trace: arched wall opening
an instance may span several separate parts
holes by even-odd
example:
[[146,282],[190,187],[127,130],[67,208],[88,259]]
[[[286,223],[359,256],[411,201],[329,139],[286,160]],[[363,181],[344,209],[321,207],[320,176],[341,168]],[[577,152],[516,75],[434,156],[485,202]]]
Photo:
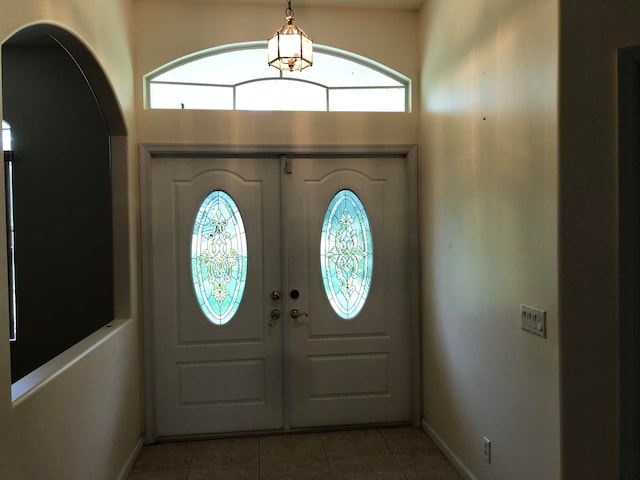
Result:
[[2,92],[3,116],[12,126],[12,155],[13,183],[5,186],[5,204],[12,204],[15,229],[14,251],[7,251],[9,257],[15,253],[15,283],[9,278],[9,287],[16,290],[16,340],[11,343],[12,383],[20,379],[114,319],[129,317],[131,308],[128,252],[127,129],[114,92],[103,70],[89,49],[75,35],[60,27],[48,24],[40,24],[23,28],[2,44]]

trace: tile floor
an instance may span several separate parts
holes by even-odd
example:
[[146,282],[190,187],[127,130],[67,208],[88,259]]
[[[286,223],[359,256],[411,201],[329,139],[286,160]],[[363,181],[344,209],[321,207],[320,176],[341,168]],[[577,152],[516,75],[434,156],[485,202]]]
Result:
[[129,476],[129,480],[461,480],[460,476],[423,431],[417,428],[401,427],[364,430],[222,439],[152,445],[144,447]]

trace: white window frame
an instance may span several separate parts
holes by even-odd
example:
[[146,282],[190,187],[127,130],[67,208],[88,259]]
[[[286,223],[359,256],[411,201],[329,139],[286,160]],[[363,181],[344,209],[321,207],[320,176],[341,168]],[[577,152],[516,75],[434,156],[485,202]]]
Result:
[[[326,89],[326,109],[320,111],[384,112],[388,110],[373,109],[359,110],[330,109],[329,97],[332,91],[347,90],[370,90],[396,88],[404,91],[404,110],[400,111],[393,110],[397,113],[406,113],[411,112],[412,100],[412,86],[410,78],[375,61],[351,52],[324,45],[314,44],[314,51],[346,60],[373,70],[389,78],[390,86],[329,86],[316,82],[303,79],[297,79],[289,75],[285,76],[280,71],[278,76],[255,78],[232,84],[176,82],[155,81],[155,78],[184,65],[208,57],[232,52],[253,49],[265,49],[265,65],[267,56],[267,41],[254,41],[226,45],[204,50],[172,61],[150,72],[144,76],[144,109],[163,109],[151,107],[151,84],[184,85],[199,87],[220,87],[233,89],[233,108],[222,108],[214,110],[236,110],[237,103],[236,92],[237,88],[249,83],[282,79],[293,82],[301,82],[321,87]],[[311,68],[322,68],[316,64]],[[317,110],[300,110],[304,111],[319,111]],[[284,111],[291,111],[289,108]]]

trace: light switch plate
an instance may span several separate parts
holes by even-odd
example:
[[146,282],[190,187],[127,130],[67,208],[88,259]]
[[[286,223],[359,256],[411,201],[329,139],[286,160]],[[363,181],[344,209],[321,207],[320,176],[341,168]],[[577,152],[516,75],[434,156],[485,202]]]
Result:
[[528,305],[522,304],[520,305],[521,325],[522,329],[528,332],[546,339],[546,311]]

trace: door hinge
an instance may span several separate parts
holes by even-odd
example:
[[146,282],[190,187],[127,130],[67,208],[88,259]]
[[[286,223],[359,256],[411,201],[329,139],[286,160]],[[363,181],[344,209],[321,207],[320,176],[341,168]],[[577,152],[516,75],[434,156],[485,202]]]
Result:
[[290,160],[286,160],[284,166],[284,173],[287,174],[292,174],[292,163]]

